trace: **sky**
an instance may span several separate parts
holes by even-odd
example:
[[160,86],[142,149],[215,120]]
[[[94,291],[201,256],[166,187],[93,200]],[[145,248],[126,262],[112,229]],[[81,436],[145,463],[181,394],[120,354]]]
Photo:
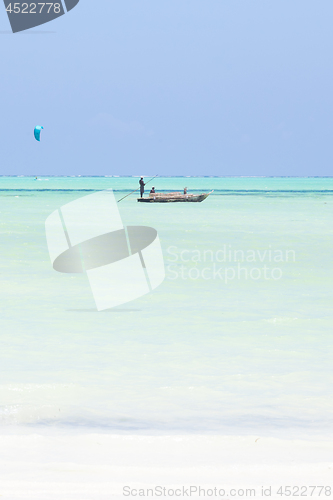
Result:
[[[4,6],[0,3],[0,144],[1,148],[0,175],[206,175],[333,176],[333,63],[333,4],[331,0],[199,0],[80,0],[79,4],[64,16],[44,25],[22,33],[12,34]],[[33,138],[34,125],[44,125],[40,144]]]

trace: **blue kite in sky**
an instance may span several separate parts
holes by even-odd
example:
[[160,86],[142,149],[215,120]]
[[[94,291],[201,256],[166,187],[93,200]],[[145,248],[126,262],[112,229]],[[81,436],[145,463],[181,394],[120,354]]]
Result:
[[42,126],[36,126],[34,130],[34,136],[37,141],[40,141],[40,137],[41,131],[43,128]]

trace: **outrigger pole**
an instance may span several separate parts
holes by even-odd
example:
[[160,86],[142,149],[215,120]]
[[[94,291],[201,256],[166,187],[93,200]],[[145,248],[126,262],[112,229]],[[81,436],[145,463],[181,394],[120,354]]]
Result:
[[[130,193],[119,200],[118,199],[118,203],[127,197],[135,192],[140,189],[140,185],[139,187]],[[144,184],[146,185],[150,182],[157,177],[158,177],[158,174],[156,175]]]

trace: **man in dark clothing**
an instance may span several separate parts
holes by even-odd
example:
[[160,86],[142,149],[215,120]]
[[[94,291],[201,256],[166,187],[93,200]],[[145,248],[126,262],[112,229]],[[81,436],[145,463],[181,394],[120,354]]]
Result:
[[145,184],[143,180],[143,178],[142,176],[139,182],[140,186],[140,193],[142,199],[144,192],[144,188]]

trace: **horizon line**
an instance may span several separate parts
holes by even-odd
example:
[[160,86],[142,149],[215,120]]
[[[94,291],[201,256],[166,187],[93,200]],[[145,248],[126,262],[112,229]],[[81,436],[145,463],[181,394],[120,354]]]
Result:
[[[292,179],[321,178],[333,178],[333,175],[321,175],[293,176],[271,175],[267,176],[261,175],[195,175],[191,176],[185,175],[160,175],[156,178],[238,178],[288,178]],[[64,178],[140,178],[140,175],[84,175],[80,174],[74,175],[45,174],[26,174],[28,175],[20,174],[0,174],[0,178],[7,178],[5,177],[14,178],[32,178],[41,177]],[[151,177],[147,174],[141,177]]]

